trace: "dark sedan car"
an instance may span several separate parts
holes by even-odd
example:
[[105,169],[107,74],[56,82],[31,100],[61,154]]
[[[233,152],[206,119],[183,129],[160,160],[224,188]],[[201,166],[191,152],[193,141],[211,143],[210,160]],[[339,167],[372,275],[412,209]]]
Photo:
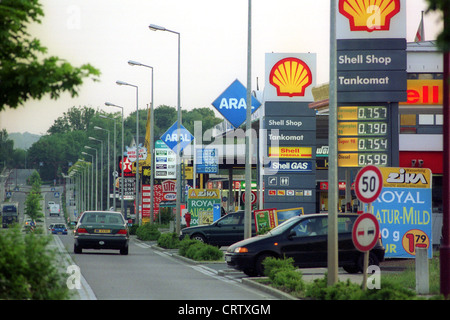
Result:
[[[182,229],[180,239],[183,239],[187,234],[192,239],[199,240],[206,243],[217,246],[227,246],[244,239],[244,211],[239,211],[237,212],[228,214],[213,223],[209,225],[205,225],[189,227]],[[254,219],[253,213],[252,216],[252,235],[256,234]]]
[[88,211],[83,213],[75,229],[74,236],[74,253],[82,253],[82,249],[118,249],[123,256],[128,254],[129,235],[128,226],[121,213],[105,211]]
[[[250,276],[264,276],[263,260],[268,257],[285,258],[293,258],[295,267],[327,267],[327,234],[328,216],[324,214],[311,214],[301,216],[293,217],[264,235],[251,238],[241,241],[230,246],[225,255],[228,266],[241,271]],[[347,272],[354,273],[361,271],[363,266],[363,254],[356,249],[352,240],[352,226],[359,215],[349,214],[339,214],[338,219],[338,232],[339,266],[343,267]],[[369,265],[377,265],[384,260],[384,249],[380,239],[375,247],[369,253]]]

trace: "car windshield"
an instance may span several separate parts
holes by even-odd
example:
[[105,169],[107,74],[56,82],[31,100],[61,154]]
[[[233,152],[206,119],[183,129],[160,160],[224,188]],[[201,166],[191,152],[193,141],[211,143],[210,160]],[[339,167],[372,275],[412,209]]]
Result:
[[63,224],[56,224],[55,223],[54,228],[65,228],[65,225]]
[[82,223],[92,223],[111,224],[123,224],[124,222],[122,215],[120,213],[108,212],[86,212],[83,216],[81,222]]
[[278,235],[284,232],[288,229],[293,225],[299,221],[299,219],[298,215],[287,220],[281,224],[269,231],[270,234],[273,235]]

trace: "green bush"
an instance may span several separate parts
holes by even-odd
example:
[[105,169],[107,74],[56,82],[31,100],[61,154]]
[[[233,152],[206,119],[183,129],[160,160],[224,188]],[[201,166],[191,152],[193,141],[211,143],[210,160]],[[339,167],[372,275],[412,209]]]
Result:
[[223,252],[216,247],[206,244],[197,240],[192,240],[188,237],[184,237],[182,241],[179,242],[178,251],[179,255],[198,261],[213,261],[218,260],[223,258]]
[[0,300],[61,300],[71,298],[66,283],[67,275],[60,270],[56,262],[56,251],[46,248],[52,239],[50,237],[39,235],[33,233],[22,235],[18,227],[2,231],[0,234]]
[[299,292],[303,290],[305,286],[305,284],[302,278],[302,274],[299,271],[283,269],[281,269],[275,273],[273,279],[272,278],[273,283],[276,287],[281,288],[288,292]]
[[288,258],[280,259],[272,257],[267,257],[263,262],[265,275],[269,277],[272,281],[277,272],[281,269],[284,270],[295,270],[295,268],[293,264],[294,262],[293,258]]
[[156,240],[160,237],[161,233],[158,229],[158,225],[154,224],[147,223],[138,227],[136,231],[137,238],[144,241],[152,241]]
[[158,239],[157,243],[160,247],[168,249],[173,249],[178,248],[180,242],[176,233],[163,233]]
[[178,248],[178,254],[182,256],[186,256],[187,251],[191,245],[193,245],[199,243],[199,241],[190,239],[189,236],[185,236],[180,242]]
[[267,257],[263,262],[265,275],[268,276],[271,281],[273,286],[284,291],[290,292],[296,292],[298,293],[304,290],[305,284],[303,280],[302,275],[293,265],[294,261],[292,258],[288,258],[280,259],[272,257]]
[[400,285],[392,283],[389,281],[383,281],[380,289],[363,290],[360,285],[353,283],[349,280],[345,281],[339,281],[331,287],[327,285],[327,276],[321,279],[316,279],[311,283],[306,286],[305,296],[319,300],[412,300],[416,298],[416,294],[415,292]]
[[216,247],[197,241],[198,242],[190,246],[189,247],[186,252],[186,257],[197,261],[213,261],[221,259],[223,256],[223,252],[221,251]]

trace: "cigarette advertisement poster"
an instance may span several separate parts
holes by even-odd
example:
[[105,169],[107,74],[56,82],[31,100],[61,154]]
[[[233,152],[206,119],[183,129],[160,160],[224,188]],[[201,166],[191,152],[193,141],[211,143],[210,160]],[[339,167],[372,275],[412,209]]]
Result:
[[380,168],[383,178],[383,187],[380,196],[372,204],[372,210],[379,222],[383,244],[386,250],[385,255],[386,258],[414,258],[417,247],[428,248],[428,257],[432,259],[432,175],[430,170],[426,168],[387,168]]

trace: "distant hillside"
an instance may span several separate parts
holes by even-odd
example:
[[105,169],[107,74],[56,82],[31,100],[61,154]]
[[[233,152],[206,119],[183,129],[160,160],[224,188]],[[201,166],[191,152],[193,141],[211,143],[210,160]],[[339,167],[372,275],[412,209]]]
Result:
[[32,134],[28,132],[24,132],[26,133],[8,133],[8,137],[9,139],[14,141],[14,149],[22,149],[26,150],[31,147],[32,144],[40,139],[41,135]]

